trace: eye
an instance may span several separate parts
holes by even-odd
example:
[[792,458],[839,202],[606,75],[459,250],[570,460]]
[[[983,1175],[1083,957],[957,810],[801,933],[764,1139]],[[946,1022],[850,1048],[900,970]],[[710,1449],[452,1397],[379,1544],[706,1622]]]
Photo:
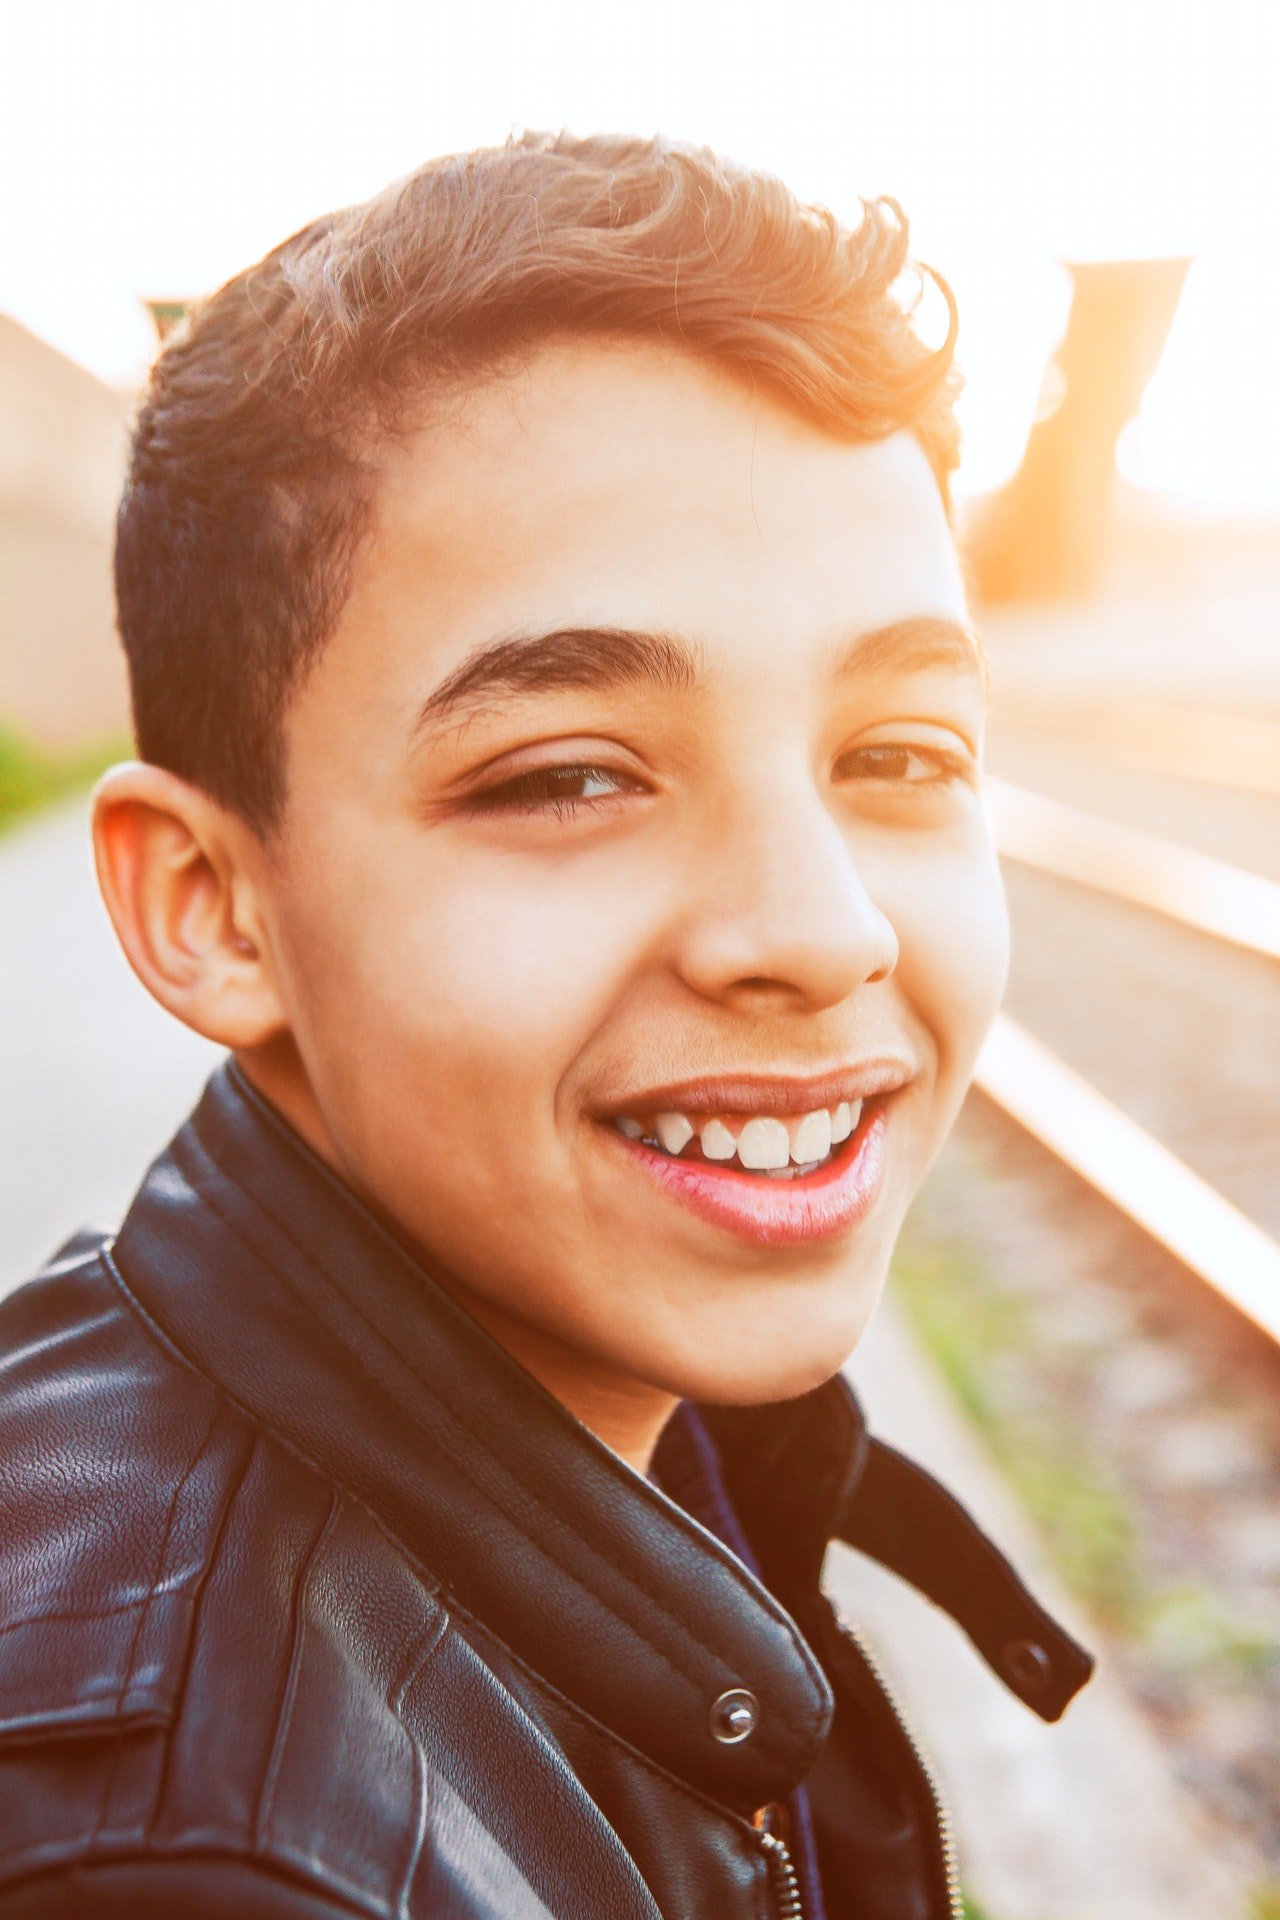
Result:
[[955,781],[975,782],[978,770],[972,756],[959,750],[918,743],[888,741],[861,746],[842,758],[835,771],[857,782],[873,781],[894,786],[942,786]]
[[553,811],[558,817],[576,814],[581,808],[597,806],[625,792],[644,791],[637,782],[614,770],[591,765],[571,765],[536,769],[474,795],[469,802],[469,811],[476,813],[518,812],[535,814]]

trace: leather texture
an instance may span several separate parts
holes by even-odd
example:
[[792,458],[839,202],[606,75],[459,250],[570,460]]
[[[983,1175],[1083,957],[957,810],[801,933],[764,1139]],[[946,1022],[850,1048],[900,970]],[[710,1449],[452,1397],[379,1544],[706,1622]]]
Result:
[[[890,1702],[818,1586],[827,1542],[839,1536],[902,1573],[954,1614],[1007,1685],[1053,1719],[1090,1674],[1091,1660],[1038,1606],[1000,1555],[936,1482],[872,1438],[843,1379],[774,1408],[701,1411],[763,1578],[601,1444],[502,1351],[230,1067],[224,1067],[145,1182],[118,1236],[83,1236],[0,1307],[0,1920],[63,1917],[446,1920],[769,1920],[778,1892],[752,1813],[808,1780],[829,1920],[945,1920],[953,1897],[932,1789]],[[735,1746],[714,1738],[713,1703],[736,1687],[760,1703],[754,1732]]]

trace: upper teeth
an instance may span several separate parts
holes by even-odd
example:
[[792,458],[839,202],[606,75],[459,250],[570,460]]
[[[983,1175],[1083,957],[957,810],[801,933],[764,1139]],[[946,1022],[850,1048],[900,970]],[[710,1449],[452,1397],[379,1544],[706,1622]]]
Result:
[[648,1121],[632,1116],[620,1116],[613,1124],[629,1139],[654,1138],[668,1154],[679,1154],[697,1132],[703,1155],[709,1160],[725,1162],[736,1156],[746,1169],[765,1171],[820,1162],[855,1130],[861,1114],[862,1102],[841,1102],[831,1109],[817,1109],[798,1117],[754,1116],[734,1130],[720,1116],[696,1122],[680,1111],[664,1111]]
[[790,1155],[797,1163],[825,1158],[832,1145],[833,1126],[831,1113],[824,1109],[818,1109],[804,1116],[790,1130]]
[[658,1116],[656,1124],[657,1134],[662,1146],[668,1153],[678,1154],[693,1136],[694,1128],[684,1114],[677,1112],[664,1112]]
[[699,1137],[703,1152],[707,1158],[715,1160],[726,1160],[733,1157],[737,1144],[734,1136],[721,1121],[714,1119],[702,1127]]

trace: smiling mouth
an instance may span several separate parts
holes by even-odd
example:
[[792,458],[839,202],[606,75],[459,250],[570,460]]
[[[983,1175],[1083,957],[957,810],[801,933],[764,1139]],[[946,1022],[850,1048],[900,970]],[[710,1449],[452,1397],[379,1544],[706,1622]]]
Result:
[[779,1249],[838,1239],[852,1230],[874,1207],[884,1180],[887,1126],[897,1089],[848,1103],[847,1115],[835,1109],[816,1109],[801,1115],[686,1114],[622,1115],[601,1122],[601,1131],[631,1166],[669,1201],[716,1228],[763,1247]]
[[830,1165],[859,1126],[863,1110],[871,1101],[856,1100],[785,1117],[756,1114],[687,1114],[678,1110],[615,1117],[609,1124],[625,1138],[672,1159],[777,1181],[803,1180]]

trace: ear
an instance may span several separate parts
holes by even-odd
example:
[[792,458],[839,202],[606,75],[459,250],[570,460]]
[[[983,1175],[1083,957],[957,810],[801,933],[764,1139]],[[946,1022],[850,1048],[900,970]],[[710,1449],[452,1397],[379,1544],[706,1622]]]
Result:
[[130,762],[110,770],[98,784],[93,801],[93,841],[99,885],[117,937],[134,972],[156,1000],[185,1024],[230,1050],[256,1046],[278,1034],[286,1024],[273,973],[260,904],[261,845],[247,825],[199,789],[161,768]]

